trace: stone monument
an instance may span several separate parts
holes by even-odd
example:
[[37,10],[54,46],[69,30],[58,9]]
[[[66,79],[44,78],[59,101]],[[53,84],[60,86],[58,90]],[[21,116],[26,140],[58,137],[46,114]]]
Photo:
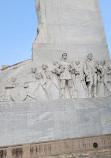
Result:
[[111,63],[107,44],[98,0],[35,0],[38,22],[37,35],[32,47],[32,59],[10,66],[7,68],[0,71],[0,147],[0,158],[9,158],[22,157],[26,158],[45,157],[65,157],[69,158],[78,157],[93,157],[95,158],[101,155],[104,157],[107,156],[111,157]]

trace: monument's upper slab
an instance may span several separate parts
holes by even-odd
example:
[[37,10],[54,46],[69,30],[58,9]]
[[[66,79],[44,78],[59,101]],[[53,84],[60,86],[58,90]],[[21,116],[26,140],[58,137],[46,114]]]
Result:
[[[88,52],[92,52],[96,57],[96,59],[104,59],[108,60],[109,58],[109,53],[106,40],[100,9],[98,0],[36,0],[36,8],[38,16],[38,37],[37,37],[33,46],[33,59],[35,60],[40,59],[40,56],[44,56],[41,54],[45,52],[43,51],[39,52],[36,46],[37,43],[43,43],[50,44],[54,45],[52,46],[55,50],[59,50],[59,52],[64,50],[70,53],[72,59],[73,58],[85,59],[86,55]],[[57,52],[54,57],[57,58],[58,54]],[[45,53],[47,53],[46,49]],[[47,51],[50,52],[50,50]],[[43,45],[42,48],[43,50]]]

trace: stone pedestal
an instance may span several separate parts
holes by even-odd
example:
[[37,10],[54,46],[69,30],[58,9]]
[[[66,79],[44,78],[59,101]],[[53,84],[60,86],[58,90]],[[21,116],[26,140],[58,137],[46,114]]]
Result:
[[38,23],[37,36],[33,44],[32,53],[32,60],[25,61],[14,65],[0,71],[0,147],[0,158],[12,158],[21,157],[25,158],[46,157],[58,158],[59,157],[76,158],[87,157],[85,158],[111,157],[111,86],[111,66],[108,49],[103,26],[98,0],[36,0],[36,8],[38,16]]
[[27,143],[38,142],[58,140],[70,138],[77,138],[90,137],[102,135],[109,134],[111,133],[111,97],[106,97],[108,98],[101,98],[82,99],[66,100],[44,101],[32,101],[22,102],[4,103],[0,104],[0,124],[1,128],[0,133],[0,146],[5,146],[21,144]]
[[0,154],[3,156],[0,158],[22,158],[20,157],[27,158],[36,158],[34,157],[43,158],[110,158],[111,156],[111,135],[102,135],[104,136],[92,137],[83,138],[73,139],[69,139],[58,141],[52,141],[40,143],[26,144],[16,146],[4,147],[0,148]]

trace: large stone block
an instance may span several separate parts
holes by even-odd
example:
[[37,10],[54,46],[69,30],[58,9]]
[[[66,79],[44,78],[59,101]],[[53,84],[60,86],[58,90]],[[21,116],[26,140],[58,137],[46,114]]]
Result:
[[26,143],[46,141],[55,140],[65,139],[69,138],[73,138],[97,136],[111,133],[111,97],[109,97],[102,99],[102,102],[100,98],[85,99],[61,100],[49,101],[39,102],[37,101],[13,103],[2,103],[0,106],[0,128],[1,126],[0,135],[0,146],[12,145]]

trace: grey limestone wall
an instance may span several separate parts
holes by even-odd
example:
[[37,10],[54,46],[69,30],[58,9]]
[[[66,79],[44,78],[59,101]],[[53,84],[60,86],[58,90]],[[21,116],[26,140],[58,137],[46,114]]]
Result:
[[47,102],[40,102],[36,101],[17,103],[4,103],[0,104],[0,146],[4,146],[11,145],[28,143],[45,141],[56,140],[71,138],[86,137],[93,136],[97,136],[111,133],[111,97],[107,97],[109,98],[91,99],[85,99],[63,100],[58,100]]

